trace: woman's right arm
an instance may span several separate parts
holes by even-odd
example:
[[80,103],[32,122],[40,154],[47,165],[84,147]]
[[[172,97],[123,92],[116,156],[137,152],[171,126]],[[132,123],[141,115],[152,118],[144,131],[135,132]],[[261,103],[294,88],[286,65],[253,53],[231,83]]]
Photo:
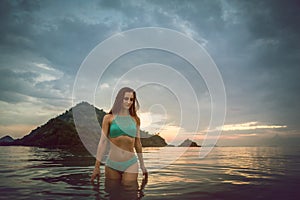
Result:
[[92,183],[97,176],[98,181],[99,180],[100,172],[100,163],[103,156],[105,152],[107,144],[108,138],[107,140],[109,129],[110,119],[110,115],[105,115],[103,119],[102,126],[102,132],[100,140],[98,145],[96,157],[95,167],[91,178]]

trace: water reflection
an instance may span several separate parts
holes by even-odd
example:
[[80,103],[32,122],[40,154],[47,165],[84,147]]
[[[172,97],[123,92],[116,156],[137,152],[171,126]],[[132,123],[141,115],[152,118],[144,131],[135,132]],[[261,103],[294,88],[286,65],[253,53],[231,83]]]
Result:
[[[255,147],[221,147],[217,147],[204,159],[199,159],[199,154],[200,148],[189,148],[180,158],[170,165],[162,169],[159,169],[157,174],[161,175],[156,177],[156,172],[152,173],[155,178],[151,179],[151,183],[160,184],[169,183],[169,184],[178,182],[193,183],[216,182],[235,185],[248,185],[250,184],[259,185],[263,183],[270,183],[276,177],[285,176],[285,170],[287,166],[285,155],[283,158],[283,152],[281,148]],[[155,167],[155,161],[150,164]],[[175,153],[177,148],[174,148]],[[149,161],[154,159],[149,158]]]
[[[107,194],[106,197],[109,197],[110,200],[126,200],[141,199],[144,195],[144,190],[146,185],[148,181],[148,178],[143,178],[145,179],[142,179],[141,185],[139,188],[138,181],[133,181],[124,185],[120,180],[108,179],[104,179],[104,190]],[[102,191],[101,179],[99,182],[99,180],[95,182],[92,182],[93,189],[96,193],[96,199],[100,199]]]
[[[156,157],[157,148],[146,148],[144,157],[148,168],[153,168],[148,179],[143,181],[140,175],[137,183],[125,186],[117,182],[110,182],[103,177],[93,186],[89,180],[94,167],[94,158],[83,155],[75,155],[69,152],[60,150],[26,147],[0,147],[1,162],[0,167],[0,190],[2,195],[9,199],[17,199],[21,196],[25,199],[117,199],[215,199],[248,199],[249,195],[262,199],[274,199],[275,192],[277,199],[285,199],[285,194],[300,193],[292,188],[298,186],[300,174],[300,151],[293,149],[270,148],[264,147],[217,147],[204,159],[199,159],[199,148],[190,148],[177,160],[164,168],[158,169],[164,159],[163,155]],[[176,154],[180,151],[176,147],[170,147],[170,153]],[[101,171],[104,172],[104,166],[101,166]]]
[[[277,159],[280,158],[279,150],[275,148],[259,147],[236,147],[232,148],[222,148],[221,152],[217,147],[214,152],[218,158],[217,163],[224,175],[221,181],[225,183],[237,184],[241,184],[245,185],[250,184],[261,184],[263,180],[271,180],[274,175],[284,175],[284,171],[280,170],[285,168],[285,164],[281,162]],[[273,167],[276,165],[276,168]]]
[[[90,188],[91,184],[90,179],[90,173],[92,172],[92,168],[95,161],[94,157],[87,155],[75,155],[68,151],[57,149],[47,149],[31,147],[25,147],[28,155],[23,157],[23,161],[28,164],[22,168],[34,171],[31,180],[40,181],[58,186],[57,189],[38,191],[43,194],[55,196],[78,196],[85,197],[91,196],[90,190],[92,189],[94,198],[97,199],[140,199],[144,196],[144,189],[149,179],[138,180],[141,184],[140,188],[137,181],[124,185],[117,181],[106,179],[102,176],[98,182],[92,184],[92,188]],[[104,166],[102,165],[100,170],[104,172]],[[76,191],[74,194],[67,191]]]
[[38,165],[34,165],[31,167],[56,167],[54,166],[60,167],[58,166],[67,167],[79,167],[90,166],[94,164],[94,157],[91,156],[86,154],[78,154],[80,153],[75,154],[72,152],[67,150],[55,149],[51,149],[32,147],[28,150],[31,154],[31,155],[28,159],[29,162],[35,162],[41,164],[42,166]]

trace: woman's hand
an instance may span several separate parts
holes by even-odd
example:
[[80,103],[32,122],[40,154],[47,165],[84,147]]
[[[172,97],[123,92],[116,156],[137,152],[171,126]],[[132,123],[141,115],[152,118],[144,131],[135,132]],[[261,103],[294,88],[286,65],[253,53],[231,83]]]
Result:
[[141,166],[141,171],[142,169],[143,176],[146,176],[143,178],[148,179],[148,173],[146,168],[144,167],[146,166]]
[[100,167],[95,167],[93,171],[93,173],[91,177],[91,182],[94,183],[94,179],[97,178],[97,182],[99,182],[100,172]]

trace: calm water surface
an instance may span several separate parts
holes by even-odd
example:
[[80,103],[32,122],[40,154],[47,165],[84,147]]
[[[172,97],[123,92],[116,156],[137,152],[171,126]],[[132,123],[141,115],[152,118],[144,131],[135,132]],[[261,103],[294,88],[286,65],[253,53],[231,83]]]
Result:
[[164,161],[173,156],[177,156],[181,151],[180,147],[167,147],[165,153],[160,153],[162,148],[144,148],[144,154],[146,165],[150,172],[148,182],[143,182],[140,174],[138,182],[139,191],[126,191],[126,188],[119,188],[112,193],[104,177],[100,177],[100,183],[92,185],[89,180],[94,166],[94,157],[76,156],[69,152],[56,149],[52,150],[42,148],[13,146],[11,147],[0,147],[0,156],[1,160],[0,171],[0,199],[134,199],[139,198],[144,200],[151,199],[274,199],[300,199],[300,148],[264,147],[217,147],[204,159],[199,158],[199,148],[189,148],[184,154],[171,164],[159,169]]

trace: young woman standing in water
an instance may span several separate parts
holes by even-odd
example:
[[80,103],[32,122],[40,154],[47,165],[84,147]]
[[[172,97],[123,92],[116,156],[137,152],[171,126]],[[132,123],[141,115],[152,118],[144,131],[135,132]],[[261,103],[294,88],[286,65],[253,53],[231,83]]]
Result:
[[139,106],[136,96],[136,92],[132,89],[124,86],[118,93],[112,108],[110,112],[104,116],[102,126],[102,135],[99,142],[96,159],[95,167],[91,179],[92,183],[96,177],[99,181],[100,171],[100,163],[106,148],[107,142],[110,141],[110,149],[105,168],[105,178],[111,180],[119,181],[124,185],[130,186],[133,183],[137,183],[138,173],[138,167],[137,158],[134,152],[134,148],[137,154],[141,169],[146,179],[148,174],[144,164],[142,153],[142,147],[140,137],[140,120],[137,115],[136,111]]

